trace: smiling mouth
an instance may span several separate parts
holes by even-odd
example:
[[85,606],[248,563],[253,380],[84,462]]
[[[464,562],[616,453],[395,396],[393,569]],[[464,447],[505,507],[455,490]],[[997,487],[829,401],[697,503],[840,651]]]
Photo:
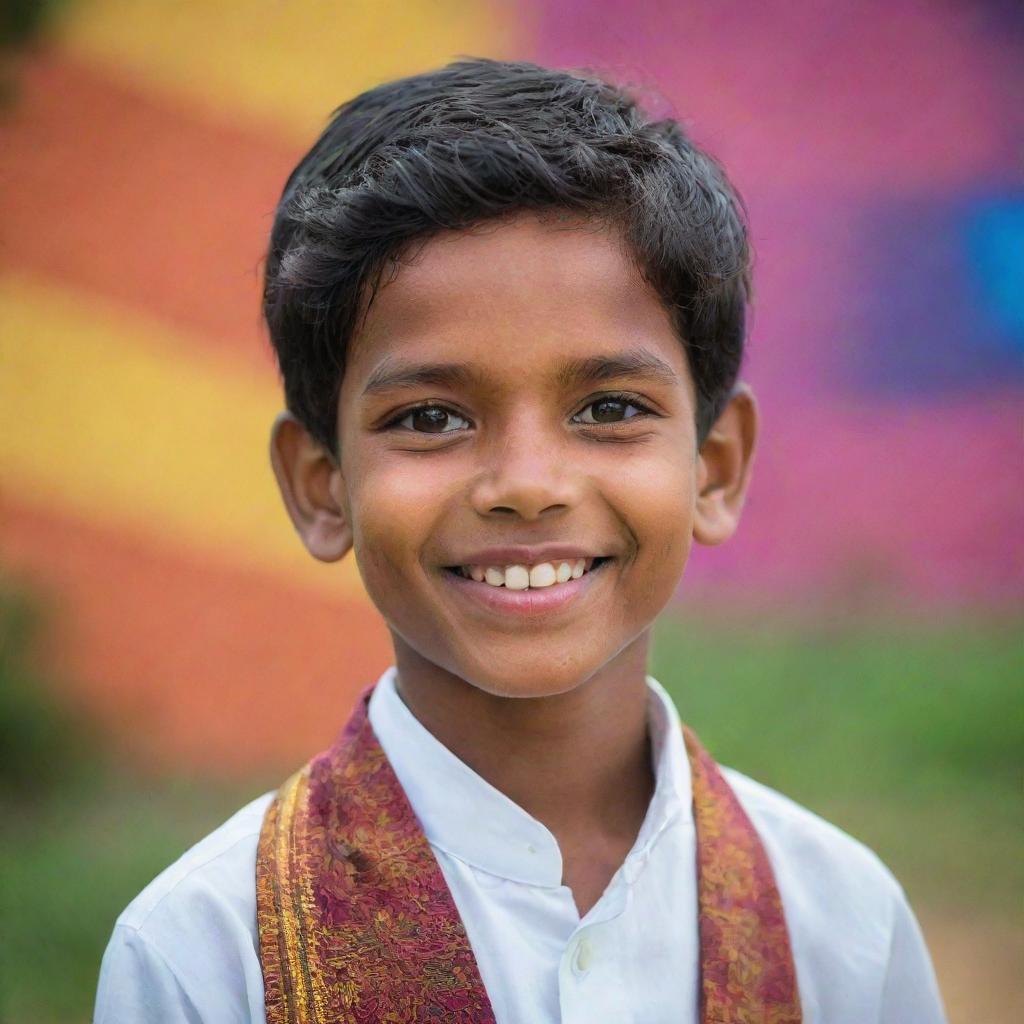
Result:
[[521,591],[546,589],[579,579],[611,560],[607,555],[589,558],[569,559],[558,559],[533,565],[515,564],[499,566],[467,565],[445,567],[445,572],[498,589]]

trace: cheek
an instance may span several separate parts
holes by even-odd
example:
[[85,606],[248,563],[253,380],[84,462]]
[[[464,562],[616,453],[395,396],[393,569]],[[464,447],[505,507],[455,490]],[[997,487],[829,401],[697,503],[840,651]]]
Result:
[[444,508],[444,496],[438,489],[444,478],[426,457],[398,459],[392,453],[361,460],[353,468],[352,479],[359,481],[358,487],[349,493],[356,559],[371,596],[375,598],[374,585],[383,584],[396,572],[408,573],[412,563],[418,562],[425,545],[433,533],[439,508]]
[[696,465],[691,459],[672,456],[647,460],[631,460],[619,474],[614,501],[632,532],[637,546],[637,587],[646,602],[662,605],[672,597],[687,562],[692,543]]

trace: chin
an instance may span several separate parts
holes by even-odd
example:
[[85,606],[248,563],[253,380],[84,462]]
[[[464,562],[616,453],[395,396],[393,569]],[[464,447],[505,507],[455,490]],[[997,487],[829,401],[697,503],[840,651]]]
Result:
[[540,698],[561,695],[578,687],[593,675],[597,668],[574,661],[553,667],[549,659],[520,661],[513,672],[507,669],[495,670],[493,665],[465,665],[456,672],[472,686],[495,697],[508,698]]

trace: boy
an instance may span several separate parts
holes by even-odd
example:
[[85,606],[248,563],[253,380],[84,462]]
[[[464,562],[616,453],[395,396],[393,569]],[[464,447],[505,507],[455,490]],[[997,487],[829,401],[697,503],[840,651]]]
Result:
[[646,667],[650,627],[677,587],[693,540],[716,545],[735,531],[749,478],[758,420],[752,394],[736,381],[744,343],[750,260],[740,202],[718,167],[670,121],[653,123],[611,85],[533,66],[474,60],[377,88],[344,105],[289,180],[277,212],[266,270],[265,311],[289,406],[272,430],[271,461],[289,515],[312,556],[330,563],[353,551],[368,592],[392,633],[396,663],[362,697],[337,743],[281,787],[241,811],[152,883],[121,916],[102,964],[97,1021],[186,1021],[761,1022],[928,1024],[944,1019],[928,955],[900,887],[869,851],[801,808],[735,772],[718,770]]

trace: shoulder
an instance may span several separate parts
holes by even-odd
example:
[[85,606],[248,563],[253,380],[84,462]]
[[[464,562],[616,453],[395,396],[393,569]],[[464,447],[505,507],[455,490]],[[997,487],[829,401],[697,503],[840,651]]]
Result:
[[942,1022],[943,1014],[930,959],[902,887],[880,858],[867,846],[794,801],[732,769],[722,769],[759,835],[775,873],[790,935],[804,1009],[808,1019],[834,1021],[903,1021]]
[[118,918],[103,959],[97,995],[96,1020],[103,1023],[131,1020],[140,1007],[160,1007],[161,1020],[193,1019],[187,1014],[199,1012],[200,1019],[249,1020],[262,1004],[262,978],[258,957],[258,935],[256,923],[255,869],[258,840],[265,812],[274,794],[265,794],[247,805],[162,872],[128,906]]
[[776,791],[730,769],[722,769],[761,838],[775,873],[791,939],[806,1019],[834,1022],[858,1022],[944,1024],[945,1018],[932,964],[921,932],[900,883],[872,850],[829,822]]
[[862,897],[875,892],[883,902],[902,897],[902,889],[890,871],[875,853],[863,843],[795,801],[733,769],[724,768],[723,772],[765,844],[775,869],[787,873],[790,867],[798,867],[801,875],[810,874],[815,881],[854,888]]
[[196,903],[217,903],[242,914],[255,904],[255,871],[256,849],[264,815],[274,794],[267,793],[248,804],[190,849],[152,881],[129,905],[118,918],[118,925],[141,931],[153,931],[179,907],[191,907]]
[[902,888],[888,868],[871,849],[836,826],[791,799],[731,768],[722,769],[765,845],[787,908],[787,916],[799,915],[802,920],[818,925],[825,931],[835,928],[838,921],[846,922],[850,933],[885,947],[896,909],[905,899]]

